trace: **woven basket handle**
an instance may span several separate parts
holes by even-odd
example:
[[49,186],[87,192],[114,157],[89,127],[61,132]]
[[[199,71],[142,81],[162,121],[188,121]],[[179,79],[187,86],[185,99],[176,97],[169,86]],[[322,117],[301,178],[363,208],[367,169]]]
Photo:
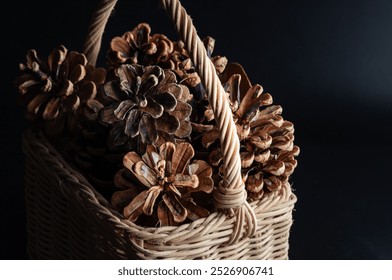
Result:
[[[232,112],[227,101],[226,94],[216,73],[214,65],[208,57],[205,47],[198,35],[191,19],[178,0],[160,0],[161,4],[168,14],[175,26],[180,38],[184,43],[187,51],[201,79],[201,81],[208,95],[208,99],[214,113],[215,119],[220,132],[220,139],[221,149],[223,156],[223,168],[224,172],[222,181],[214,192],[215,206],[220,209],[227,209],[232,214],[237,216],[235,227],[229,243],[237,242],[240,239],[253,235],[256,230],[256,218],[253,210],[246,200],[247,196],[241,173],[240,146],[236,128],[233,119]],[[117,0],[103,0],[94,15],[90,26],[89,33],[84,46],[84,52],[88,59],[91,65],[95,65],[100,48],[103,33],[105,26]]]

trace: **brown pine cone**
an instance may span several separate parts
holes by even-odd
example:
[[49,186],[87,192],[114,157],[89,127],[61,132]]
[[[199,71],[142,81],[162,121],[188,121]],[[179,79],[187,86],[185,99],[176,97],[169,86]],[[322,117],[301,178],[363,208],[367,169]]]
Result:
[[20,64],[20,74],[16,79],[15,83],[22,97],[22,102],[26,103],[26,117],[31,120],[44,120],[49,134],[56,134],[61,132],[66,116],[73,118],[68,124],[75,122],[74,116],[82,104],[84,104],[95,97],[98,85],[104,82],[106,72],[104,69],[87,66],[87,60],[83,53],[69,52],[63,45],[58,48],[53,50],[46,61],[41,60],[38,56],[36,50],[30,50],[26,57],[27,59],[26,64]]
[[[159,137],[168,138],[173,137],[184,138],[190,135],[191,131],[191,126],[189,120],[192,108],[186,101],[190,98],[189,90],[186,86],[177,84],[175,75],[169,70],[164,70],[157,66],[124,65],[115,70],[116,79],[107,83],[102,87],[105,98],[109,101],[110,105],[103,108],[100,112],[100,121],[105,125],[111,128],[108,139],[108,143],[109,149],[117,149],[129,145],[132,139],[136,141],[140,147],[157,142]],[[144,148],[140,148],[138,153],[143,153]]]
[[[213,189],[213,182],[211,178],[212,170],[210,166],[204,161],[198,160],[191,161],[194,155],[194,151],[190,143],[181,143],[177,145],[170,142],[166,142],[157,149],[153,146],[149,145],[145,154],[141,157],[133,151],[125,155],[123,162],[125,169],[120,170],[115,177],[115,185],[122,190],[114,193],[112,197],[112,204],[117,208],[123,208],[123,215],[129,220],[134,222],[143,214],[149,216],[156,215],[159,221],[160,226],[173,226],[182,223],[188,219],[190,221],[209,216],[209,211],[194,202],[192,195],[199,192],[206,193],[211,193]],[[144,189],[140,193],[140,188]]]
[[[200,88],[201,86],[199,77],[187,51],[185,50],[183,41],[173,42],[174,46],[172,53],[168,56],[166,61],[164,60],[159,64],[165,69],[169,69],[176,73],[180,81],[190,87],[196,91],[196,95],[200,95],[200,99],[204,94],[204,90]],[[216,56],[212,57],[212,53],[214,49],[215,44],[215,40],[210,37],[206,37],[203,41],[207,51],[208,56],[214,64],[217,74],[219,74],[223,72],[227,64],[227,60],[226,57]]]
[[[195,91],[197,95],[204,96],[204,91],[200,83],[200,79],[192,63],[189,55],[185,49],[182,41],[173,42],[164,35],[160,34],[155,34],[151,35],[151,27],[146,23],[141,23],[131,31],[127,32],[120,37],[113,38],[110,44],[110,48],[107,54],[107,62],[110,69],[114,69],[123,64],[139,64],[144,66],[157,65],[164,69],[169,69],[176,73],[180,81]],[[226,67],[227,61],[226,57],[216,56],[212,57],[212,53],[215,45],[215,39],[208,37],[203,40],[206,47],[208,55],[214,64],[218,74],[222,73]]]
[[[240,152],[243,178],[251,199],[260,199],[265,190],[272,191],[278,191],[288,181],[289,177],[293,172],[297,164],[295,158],[299,153],[299,148],[294,145],[294,127],[292,123],[284,120],[281,116],[282,112],[282,107],[277,105],[272,105],[272,97],[269,93],[262,94],[263,88],[259,85],[244,87],[241,83],[242,74],[235,74],[223,85],[228,95],[228,101],[233,112],[233,117],[236,125],[241,147]],[[217,144],[219,137],[219,132],[217,128],[213,128],[203,134],[202,141],[202,145],[206,148],[211,150],[209,156],[209,162],[211,165],[219,168],[222,160],[222,155]],[[214,119],[212,111],[209,107],[204,114],[210,121]],[[241,93],[241,89],[246,89],[245,94]]]
[[116,68],[123,64],[157,65],[162,61],[166,60],[169,55],[173,50],[173,44],[166,36],[159,34],[150,35],[151,29],[147,23],[141,23],[131,31],[127,32],[120,37],[113,38],[110,44],[110,48],[107,55],[107,62],[109,66]]

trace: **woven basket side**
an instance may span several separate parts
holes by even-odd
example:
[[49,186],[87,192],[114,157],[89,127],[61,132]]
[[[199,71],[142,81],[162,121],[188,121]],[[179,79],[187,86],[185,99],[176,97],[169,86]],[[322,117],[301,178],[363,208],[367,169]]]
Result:
[[[97,222],[97,216],[106,213],[113,216],[104,206],[109,203],[97,193],[93,189],[81,174],[71,168],[51,145],[43,137],[28,131],[23,135],[23,148],[26,156],[25,181],[25,196],[27,212],[28,252],[31,259],[102,259],[111,258],[109,253],[112,249],[108,243],[107,238],[99,225],[104,222],[104,217]],[[118,251],[114,249],[113,259],[119,257]]]
[[25,181],[25,195],[27,211],[28,249],[29,256],[34,259],[60,259],[83,258],[88,254],[83,251],[86,246],[77,246],[80,242],[87,244],[86,238],[90,233],[87,227],[75,229],[70,223],[77,224],[80,217],[78,211],[70,201],[72,197],[68,184],[54,171],[52,167],[56,162],[51,166],[42,155],[41,151],[46,148],[38,143],[27,142],[24,136],[24,149],[26,156]]
[[[100,239],[100,248],[106,248],[103,256],[114,258],[132,258],[136,255],[138,259],[288,259],[288,242],[290,230],[292,223],[292,210],[296,201],[295,195],[291,194],[289,196],[281,195],[270,197],[253,204],[251,208],[261,210],[256,214],[259,227],[255,235],[250,238],[244,238],[238,242],[228,245],[236,219],[235,217],[230,218],[219,212],[214,213],[205,219],[201,219],[190,224],[186,224],[179,227],[142,228],[125,220],[119,219],[115,216],[108,217],[95,209],[96,215],[93,221],[96,223],[95,227],[99,229],[99,234],[105,237]],[[115,253],[112,248],[118,248]],[[290,192],[290,189],[284,191]]]
[[227,244],[233,232],[235,217],[228,218],[222,213],[214,213],[207,218],[177,227],[143,228],[123,219],[111,208],[109,204],[85,179],[81,174],[71,168],[43,137],[26,131],[23,142],[26,159],[26,202],[28,214],[28,245],[30,257],[36,259],[127,259],[131,258],[150,259],[286,259],[288,255],[288,240],[292,219],[292,210],[296,201],[295,195],[291,193],[289,185],[282,189],[282,193],[269,193],[262,200],[250,203],[256,214],[258,227],[255,235],[231,245]]

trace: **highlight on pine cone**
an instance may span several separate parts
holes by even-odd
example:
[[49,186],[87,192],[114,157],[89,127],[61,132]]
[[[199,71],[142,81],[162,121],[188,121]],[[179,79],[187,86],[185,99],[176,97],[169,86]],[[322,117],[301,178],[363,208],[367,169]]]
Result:
[[41,119],[56,130],[61,130],[64,121],[63,117],[75,112],[79,109],[80,105],[86,103],[90,100],[94,99],[97,91],[97,85],[103,84],[105,77],[105,70],[100,68],[95,68],[91,66],[86,66],[88,62],[84,54],[72,51],[70,53],[64,46],[60,46],[52,51],[47,60],[48,61],[41,60],[35,50],[30,50],[27,54],[25,64],[19,64],[21,74],[16,78],[15,82],[24,103],[26,103],[26,118],[33,120]]
[[[190,98],[190,93],[186,86],[177,84],[175,75],[169,70],[164,70],[157,66],[148,66],[144,67],[136,64],[130,65],[124,64],[115,70],[116,79],[108,82],[102,87],[103,95],[107,100],[109,105],[100,110],[100,121],[111,128],[108,138],[108,145],[110,149],[114,149],[125,146],[132,140],[137,140],[140,146],[157,143],[158,138],[168,139],[175,138],[184,138],[190,135],[192,129],[189,120],[192,108],[187,102]],[[142,148],[139,152],[144,153]]]
[[151,35],[151,27],[146,23],[141,23],[131,31],[127,32],[120,37],[116,37],[111,40],[110,47],[107,56],[107,62],[110,66],[114,66],[116,68],[122,64],[130,64],[153,65],[159,64],[162,60],[166,60],[168,56],[173,50],[173,44],[165,35],[159,34],[155,34]]
[[[295,158],[299,153],[299,148],[294,145],[294,127],[292,123],[282,118],[282,107],[278,105],[272,105],[272,96],[267,93],[263,93],[263,88],[257,84],[252,86],[246,81],[241,84],[242,73],[238,73],[232,75],[223,85],[228,97],[228,101],[233,113],[233,118],[235,122],[240,142],[240,153],[243,178],[251,199],[260,199],[265,190],[272,191],[278,191],[288,180],[297,165]],[[220,135],[216,127],[205,132],[202,138],[202,144],[205,148],[210,150],[209,157],[209,163],[218,168],[221,166],[222,155],[217,143]],[[205,112],[205,115],[209,121],[214,119],[212,111],[209,107]],[[241,91],[245,89],[245,94]]]
[[[117,208],[123,208],[123,216],[132,222],[136,222],[141,215],[153,216],[158,219],[160,226],[175,226],[188,220],[192,221],[209,216],[209,211],[196,203],[192,195],[201,192],[207,194],[211,193],[213,189],[212,170],[210,166],[205,161],[199,160],[192,160],[194,155],[194,151],[190,143],[181,143],[177,145],[170,142],[166,142],[157,149],[154,145],[149,145],[145,154],[141,158],[136,152],[130,152],[126,154],[123,160],[124,169],[120,170],[115,177],[115,184],[120,190],[113,194],[111,202]],[[140,192],[137,185],[141,186],[145,189]]]

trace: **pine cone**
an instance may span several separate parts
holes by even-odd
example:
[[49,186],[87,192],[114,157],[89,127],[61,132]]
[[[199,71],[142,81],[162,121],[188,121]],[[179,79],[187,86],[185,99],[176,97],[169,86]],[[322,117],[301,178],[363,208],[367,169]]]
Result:
[[[124,207],[123,214],[129,220],[135,222],[142,213],[149,216],[156,214],[159,220],[160,226],[171,226],[183,223],[186,219],[195,220],[209,215],[209,211],[195,203],[191,195],[198,192],[211,193],[213,189],[213,182],[211,178],[212,170],[210,166],[205,162],[200,160],[191,161],[194,155],[194,151],[190,143],[181,143],[177,145],[170,142],[166,142],[157,150],[155,146],[149,145],[145,154],[141,158],[134,152],[129,152],[124,158],[123,164],[126,169],[120,170],[115,177],[115,185],[122,190],[115,193],[112,198],[112,204],[116,207]],[[132,181],[134,178],[145,189],[139,193],[140,187],[136,186]]]
[[165,69],[169,69],[176,73],[180,80],[187,85],[193,88],[200,84],[200,79],[195,69],[187,52],[184,47],[183,41],[173,42],[174,47],[173,48],[173,52],[169,55],[167,60],[161,62],[161,66]]
[[141,23],[131,31],[127,32],[120,37],[113,38],[110,44],[110,49],[107,55],[107,61],[108,65],[116,68],[123,64],[157,65],[162,61],[167,59],[168,55],[173,51],[173,44],[166,36],[159,34],[150,35],[151,29],[147,23]]
[[[176,73],[179,78],[181,82],[193,89],[195,97],[199,99],[203,98],[205,94],[204,90],[201,85],[201,81],[192,62],[188,53],[185,49],[184,43],[181,41],[172,43],[174,44],[173,52],[168,56],[166,61],[163,61],[159,64],[165,69],[169,69]],[[214,49],[215,44],[215,40],[210,37],[206,37],[203,41],[207,51],[208,56],[214,64],[217,73],[219,74],[223,72],[227,64],[227,60],[226,57],[216,56],[212,57],[212,53]]]
[[[246,88],[246,93],[242,95],[241,88],[241,74],[235,74],[223,85],[228,95],[228,101],[233,112],[233,117],[236,124],[237,131],[240,141],[240,153],[243,177],[251,198],[258,199],[262,196],[265,190],[272,191],[280,190],[282,186],[286,183],[296,167],[297,163],[294,157],[298,156],[299,152],[299,148],[293,144],[294,138],[294,127],[292,123],[281,118],[282,107],[277,105],[272,105],[272,99],[271,95],[267,93],[263,94],[261,85],[256,85]],[[211,150],[209,156],[209,162],[212,166],[219,167],[222,159],[222,155],[217,144],[220,135],[217,127],[205,132],[202,138],[202,145],[206,148]],[[210,122],[214,118],[211,108],[208,108],[205,113],[206,117]]]
[[[196,95],[202,97],[205,93],[200,83],[200,79],[192,63],[189,55],[185,49],[183,41],[173,42],[164,35],[160,34],[155,34],[151,35],[151,27],[146,23],[141,23],[131,31],[127,32],[120,37],[113,38],[110,44],[110,48],[107,55],[107,62],[110,68],[117,68],[123,64],[139,64],[144,66],[157,65],[164,69],[172,70],[178,76],[180,81],[194,90]],[[215,45],[215,39],[208,37],[203,40],[207,50],[207,54],[211,59],[214,64],[218,74],[222,73],[226,67],[227,61],[226,57],[216,56],[212,57],[212,53]]]
[[[191,113],[192,107],[186,102],[190,97],[189,91],[186,86],[177,84],[175,75],[169,70],[163,70],[157,66],[150,66],[144,67],[135,64],[133,65],[123,65],[117,68],[115,72],[117,79],[106,83],[103,87],[103,94],[111,104],[100,111],[100,121],[111,128],[108,139],[108,145],[110,149],[115,149],[130,145],[130,140],[135,139],[139,146],[143,146],[154,143],[158,140],[158,136],[169,138],[172,137],[184,138],[190,135],[191,131],[191,126],[188,120]],[[144,149],[138,149],[139,153],[142,154]]]
[[60,132],[64,124],[64,117],[75,115],[80,106],[95,97],[97,86],[105,81],[105,70],[100,68],[95,68],[91,66],[87,66],[87,59],[83,54],[75,52],[69,52],[63,45],[58,48],[53,50],[46,61],[41,60],[38,56],[36,50],[30,50],[26,56],[27,60],[26,64],[20,64],[20,69],[21,73],[16,80],[16,85],[22,97],[22,101],[26,104],[27,118],[31,120],[43,120],[47,126],[52,129],[46,129],[50,133],[55,134]]

